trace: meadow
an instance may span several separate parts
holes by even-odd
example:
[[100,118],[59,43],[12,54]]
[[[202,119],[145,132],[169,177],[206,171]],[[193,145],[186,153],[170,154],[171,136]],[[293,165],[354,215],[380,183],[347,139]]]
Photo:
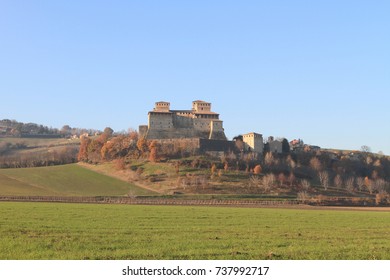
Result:
[[306,259],[364,259],[390,259],[390,212],[286,209],[206,207],[110,205],[2,202],[0,206],[0,259],[74,259],[78,260],[89,259],[214,259],[287,259],[291,260]]
[[31,168],[7,169],[0,169],[0,195],[6,195],[15,196],[15,195],[30,196],[119,196],[126,195],[130,193],[134,195],[149,195],[154,193],[138,187],[133,184],[92,171],[75,164],[67,165]]

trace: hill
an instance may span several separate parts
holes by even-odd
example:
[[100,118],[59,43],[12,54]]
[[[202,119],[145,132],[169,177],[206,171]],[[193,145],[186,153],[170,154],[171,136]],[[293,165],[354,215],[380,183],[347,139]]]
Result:
[[79,149],[80,139],[50,138],[24,138],[8,137],[6,138],[0,138],[0,168],[40,167],[41,166],[56,165],[74,163],[77,161],[77,156]]
[[34,196],[38,195],[49,196],[120,196],[129,194],[136,195],[149,195],[154,193],[138,187],[134,185],[109,176],[104,175],[82,167],[76,164],[58,166],[33,168],[13,169],[0,169],[0,195],[29,195]]

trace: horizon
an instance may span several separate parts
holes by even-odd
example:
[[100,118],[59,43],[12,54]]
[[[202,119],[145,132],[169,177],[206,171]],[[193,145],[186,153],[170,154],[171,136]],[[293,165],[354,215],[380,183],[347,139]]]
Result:
[[240,134],[256,132],[265,136],[284,137],[290,140],[301,138],[305,143],[331,149],[358,150],[365,144],[375,153],[380,151],[390,156],[390,131],[386,124],[390,117],[389,103],[390,83],[390,40],[388,33],[390,22],[387,13],[390,3],[384,1],[373,4],[350,1],[332,1],[310,3],[299,1],[292,3],[253,1],[238,4],[228,1],[165,1],[161,4],[150,1],[135,2],[117,1],[108,3],[91,1],[41,2],[3,1],[0,5],[0,34],[3,39],[0,45],[0,91],[1,103],[0,118],[35,123],[57,128],[67,125],[73,127],[103,130],[106,126],[121,131],[147,124],[147,113],[153,109],[154,103],[161,100],[170,102],[172,109],[191,109],[191,101],[204,100],[212,103],[212,111],[219,113],[229,140]]

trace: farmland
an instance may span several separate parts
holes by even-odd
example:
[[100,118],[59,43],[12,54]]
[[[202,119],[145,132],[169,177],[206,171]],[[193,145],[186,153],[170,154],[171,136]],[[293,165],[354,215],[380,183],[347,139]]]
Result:
[[84,168],[76,164],[67,165],[35,168],[11,169],[0,169],[0,195],[29,195],[33,196],[37,195],[50,196],[117,196],[125,195],[130,193],[140,195],[153,194],[149,191],[138,187],[130,183],[95,172]]
[[0,203],[0,249],[0,259],[390,259],[390,212],[284,209],[205,207],[149,206],[71,204],[43,203],[8,203]]

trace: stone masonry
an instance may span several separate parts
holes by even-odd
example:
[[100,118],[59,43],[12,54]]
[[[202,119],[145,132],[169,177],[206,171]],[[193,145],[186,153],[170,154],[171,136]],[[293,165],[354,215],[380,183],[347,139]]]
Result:
[[219,114],[215,113],[211,111],[211,103],[199,100],[193,101],[191,110],[170,110],[170,102],[156,102],[153,111],[148,112],[148,125],[144,125],[139,127],[140,134],[148,139],[168,139],[195,138],[215,140],[227,140],[224,132],[223,121],[219,119]]

